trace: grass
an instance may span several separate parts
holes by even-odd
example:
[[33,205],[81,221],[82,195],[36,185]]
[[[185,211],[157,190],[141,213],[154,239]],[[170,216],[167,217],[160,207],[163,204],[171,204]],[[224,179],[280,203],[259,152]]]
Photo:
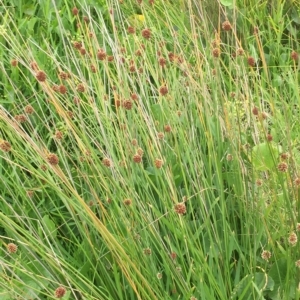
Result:
[[0,179],[0,234],[1,238],[0,299],[211,299],[299,299],[299,246],[297,236],[300,229],[299,208],[299,102],[299,4],[295,1],[154,1],[97,1],[34,1],[30,4],[0,0],[1,25],[0,30]]

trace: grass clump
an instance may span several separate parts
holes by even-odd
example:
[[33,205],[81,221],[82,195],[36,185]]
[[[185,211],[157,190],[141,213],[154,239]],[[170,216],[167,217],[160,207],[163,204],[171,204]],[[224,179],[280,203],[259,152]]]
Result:
[[0,205],[1,256],[0,299],[298,299],[299,295],[299,280],[298,233],[300,229],[299,210],[299,157],[298,137],[299,93],[298,84],[299,54],[298,33],[299,5],[277,0],[274,7],[267,2],[216,1],[213,6],[207,1],[123,1],[75,2],[66,0],[54,2],[43,1],[15,6],[0,0],[3,18],[1,26],[0,147],[1,200]]

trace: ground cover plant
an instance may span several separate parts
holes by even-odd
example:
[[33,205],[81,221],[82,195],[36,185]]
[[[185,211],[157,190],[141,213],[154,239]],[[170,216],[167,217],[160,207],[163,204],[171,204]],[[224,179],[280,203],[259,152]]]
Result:
[[0,286],[0,299],[225,299],[299,299],[300,269],[299,243],[300,217],[299,78],[300,4],[296,1],[273,0],[173,1],[154,0],[50,1],[0,1],[0,83],[0,239],[1,243]]

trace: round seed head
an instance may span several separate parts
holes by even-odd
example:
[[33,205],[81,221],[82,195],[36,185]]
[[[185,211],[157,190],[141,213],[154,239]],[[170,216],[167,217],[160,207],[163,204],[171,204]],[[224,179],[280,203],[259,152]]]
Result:
[[175,212],[180,215],[182,215],[186,213],[186,206],[184,202],[180,203],[177,203],[174,207]]
[[65,85],[62,84],[58,86],[58,89],[59,93],[64,94],[68,93],[67,92],[67,89]]
[[225,31],[229,31],[233,28],[232,27],[229,21],[228,20],[222,23],[222,29]]
[[164,85],[160,87],[159,91],[160,95],[165,96],[167,93],[168,95],[168,90],[167,86]]
[[0,140],[0,149],[5,152],[9,152],[11,149],[11,145],[8,141],[2,140]]
[[34,113],[34,108],[30,105],[26,105],[28,106],[25,106],[24,110],[26,114],[30,115]]
[[46,80],[46,76],[45,72],[40,70],[40,72],[39,70],[36,74],[36,79],[40,82],[45,82]]
[[58,164],[59,163],[59,159],[57,155],[53,153],[49,153],[51,154],[48,154],[47,159],[48,163],[54,166]]
[[108,158],[103,158],[102,162],[104,166],[109,167],[113,166],[112,165],[112,163],[110,159]]
[[61,298],[65,295],[66,291],[67,290],[63,287],[62,286],[58,287],[55,291],[55,293],[54,293],[56,298]]
[[10,253],[16,253],[18,248],[18,246],[16,244],[12,243],[8,243],[7,246],[7,251]]
[[11,66],[16,67],[18,64],[18,60],[14,59],[12,60],[11,60],[10,64],[11,62]]
[[129,26],[127,29],[127,32],[130,34],[134,34],[135,32],[135,28],[133,26]]
[[299,55],[296,51],[292,51],[291,55],[291,59],[295,61],[297,61],[299,57]]
[[163,160],[161,159],[156,159],[154,163],[156,168],[159,169],[163,166]]
[[254,67],[256,64],[256,62],[254,58],[252,57],[248,57],[247,60],[248,64],[250,67]]
[[149,39],[151,38],[151,30],[147,28],[145,29],[143,29],[141,33],[143,35],[141,36],[148,40]]
[[142,161],[142,156],[138,154],[135,154],[133,157],[133,161],[136,163],[141,163]]
[[74,16],[78,15],[79,11],[75,6],[74,8],[73,6],[72,13]]

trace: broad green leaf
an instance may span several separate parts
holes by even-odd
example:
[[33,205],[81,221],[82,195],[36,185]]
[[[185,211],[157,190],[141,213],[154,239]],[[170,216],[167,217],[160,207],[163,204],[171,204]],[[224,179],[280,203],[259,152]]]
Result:
[[278,157],[279,153],[278,149],[276,148],[274,144],[265,142],[252,147],[252,161],[254,168],[258,171],[264,171],[269,170],[275,167],[274,160]]
[[267,290],[271,290],[271,292],[274,288],[274,286],[275,284],[273,279],[265,273],[260,272],[256,272],[258,273],[255,273],[255,277],[254,281],[258,289],[266,291]]
[[271,267],[268,273],[269,276],[272,277],[273,280],[276,286],[278,287],[283,284],[286,278],[287,274],[287,260],[286,258],[282,258],[278,260],[271,266]]
[[52,238],[55,238],[57,234],[57,231],[55,223],[50,219],[49,215],[45,215],[43,218],[43,223],[46,227],[48,229],[49,233]]
[[233,6],[233,0],[222,0],[220,1],[222,5],[227,6]]

